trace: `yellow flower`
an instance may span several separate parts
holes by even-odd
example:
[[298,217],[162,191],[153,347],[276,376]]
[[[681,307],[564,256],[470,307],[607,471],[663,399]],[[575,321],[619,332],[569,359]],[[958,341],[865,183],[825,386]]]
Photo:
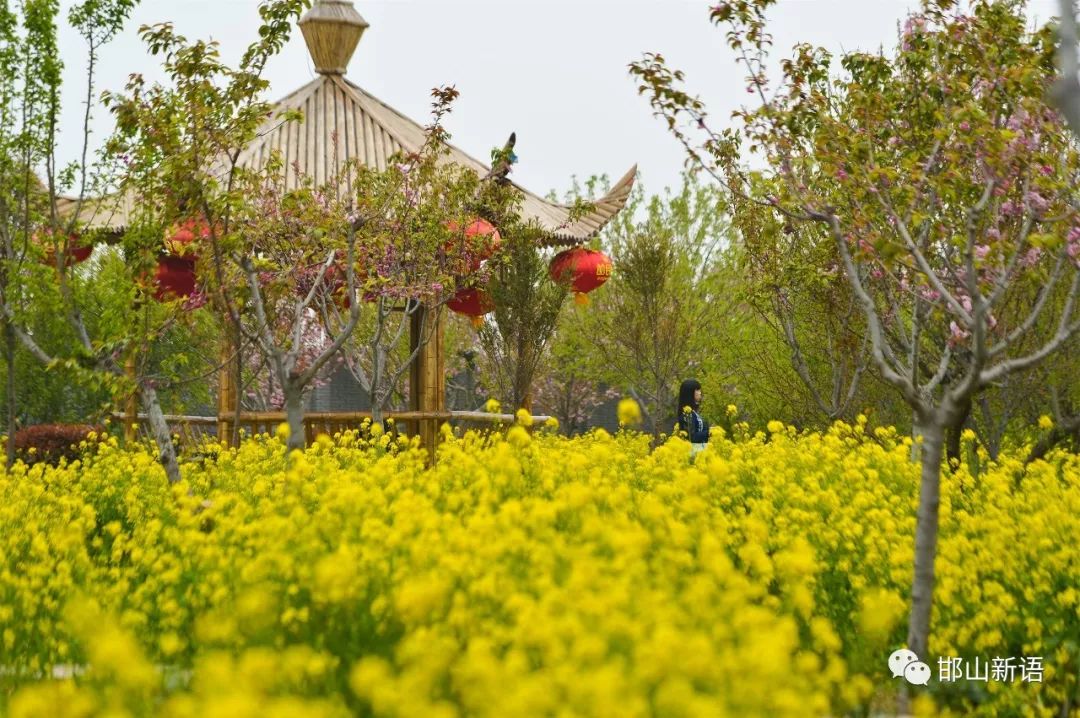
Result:
[[530,444],[532,439],[526,429],[519,425],[514,425],[507,433],[506,438],[509,443],[519,448],[522,448]]
[[1051,417],[1045,414],[1040,416],[1038,420],[1038,424],[1039,428],[1045,430],[1049,430],[1054,427],[1054,423]]
[[522,426],[529,427],[533,425],[533,419],[531,414],[526,408],[520,408],[516,411],[515,416],[516,422]]
[[[581,715],[823,715],[844,713],[878,698],[886,658],[902,639],[914,550],[919,467],[909,460],[910,439],[889,426],[865,432],[858,421],[800,433],[776,420],[754,435],[745,422],[692,464],[678,439],[652,447],[652,436],[598,430],[571,438],[514,426],[446,435],[431,466],[417,439],[392,443],[381,426],[324,437],[283,463],[278,440],[261,434],[195,462],[182,455],[183,483],[170,488],[149,445],[125,448],[106,440],[74,466],[0,469],[0,588],[0,648],[15,684],[5,706],[13,716],[143,714],[152,706],[169,716],[298,715],[548,715],[568,705]],[[1067,648],[1051,649],[1074,632],[1080,593],[1075,589],[1073,536],[1080,532],[1080,459],[1063,451],[1026,466],[1023,447],[1012,444],[993,462],[961,463],[942,485],[932,655],[996,655],[1008,646],[1047,658],[1046,682],[1022,693],[993,682],[976,705],[961,693],[948,698],[954,714],[1034,714],[1067,701],[1068,682],[1051,680],[1072,658]],[[38,682],[19,678],[85,662],[87,679]],[[191,659],[191,678],[178,682],[172,670]],[[924,691],[926,714],[946,712]],[[739,692],[700,689],[737,684]],[[367,656],[343,666],[341,656]],[[1024,491],[1010,490],[1022,474]]]
[[275,436],[282,441],[286,441],[290,438],[291,432],[289,425],[285,422],[282,422],[276,427]]
[[501,410],[501,404],[495,398],[490,398],[485,404],[485,411],[489,413],[499,413]]
[[729,404],[726,408],[726,413],[728,417],[733,418],[737,416],[738,410],[736,404]]
[[902,618],[906,607],[904,600],[896,592],[881,588],[867,592],[862,597],[859,619],[861,631],[873,640],[884,640]]
[[639,424],[642,419],[641,409],[637,401],[629,397],[620,400],[617,407],[617,415],[620,426],[631,426]]
[[159,641],[159,645],[163,654],[169,656],[177,653],[182,649],[184,644],[182,639],[174,632],[170,632],[163,635]]

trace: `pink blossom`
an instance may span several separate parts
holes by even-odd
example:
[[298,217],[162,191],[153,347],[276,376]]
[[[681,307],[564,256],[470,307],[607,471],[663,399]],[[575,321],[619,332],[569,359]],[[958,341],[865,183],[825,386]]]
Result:
[[966,121],[962,121],[959,125],[959,130],[966,133],[966,132],[970,131],[970,123]]
[[837,178],[842,181],[846,179],[848,175],[844,169],[839,169],[836,173]]
[[919,288],[919,293],[923,300],[933,303],[937,302],[941,296],[939,292],[924,286]]
[[948,342],[950,346],[955,346],[970,337],[970,332],[963,330],[955,321],[951,321],[949,326],[950,332],[950,336]]
[[985,260],[990,252],[991,248],[987,245],[977,245],[974,249],[974,253],[976,258],[981,261]]
[[903,32],[904,37],[908,37],[923,32],[926,26],[926,18],[920,15],[912,15],[907,18],[904,25]]
[[1010,116],[1006,123],[1007,129],[1014,131],[1022,129],[1029,119],[1027,112],[1022,107]]
[[1042,255],[1042,249],[1034,247],[1027,251],[1021,261],[1021,264],[1027,268],[1033,267],[1034,265],[1038,263]]
[[995,227],[991,227],[986,232],[986,237],[990,240],[995,241],[1000,240],[1001,236],[1000,231]]
[[1049,202],[1036,191],[1030,191],[1026,194],[1025,199],[1031,208],[1035,211],[1041,213],[1045,211],[1049,206]]
[[201,289],[197,289],[193,294],[189,295],[182,305],[182,311],[187,312],[193,311],[206,305],[208,300],[207,296]]

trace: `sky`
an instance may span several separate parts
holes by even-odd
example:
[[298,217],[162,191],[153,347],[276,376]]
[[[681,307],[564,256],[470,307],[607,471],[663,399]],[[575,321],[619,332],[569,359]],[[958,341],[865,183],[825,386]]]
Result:
[[[724,31],[709,24],[707,2],[694,0],[354,0],[355,7],[369,24],[346,73],[359,86],[424,125],[430,118],[430,89],[454,84],[461,94],[445,124],[455,145],[486,161],[492,147],[502,146],[511,131],[517,132],[515,181],[537,193],[564,192],[573,180],[606,173],[613,182],[636,163],[647,191],[678,184],[684,161],[683,149],[653,114],[646,97],[639,94],[626,66],[647,51],[662,53],[672,66],[686,72],[686,89],[704,100],[711,116],[722,123],[747,100],[745,75],[724,43]],[[257,0],[142,0],[122,34],[102,50],[94,90],[121,90],[133,71],[151,80],[163,78],[156,63],[137,35],[139,25],[171,21],[182,35],[219,41],[224,61],[234,64],[258,32]],[[794,43],[807,42],[839,52],[893,47],[898,25],[919,3],[901,0],[781,0],[769,17],[777,54],[786,54]],[[76,160],[81,148],[81,126],[86,88],[86,49],[75,31],[63,27],[60,38],[64,75],[61,159]],[[281,98],[317,76],[299,30],[267,68],[271,99]],[[101,143],[111,130],[111,119],[101,106],[96,107],[92,142]],[[1042,22],[1053,16],[1054,0],[1032,0],[1028,14]],[[61,0],[65,13],[74,0]]]

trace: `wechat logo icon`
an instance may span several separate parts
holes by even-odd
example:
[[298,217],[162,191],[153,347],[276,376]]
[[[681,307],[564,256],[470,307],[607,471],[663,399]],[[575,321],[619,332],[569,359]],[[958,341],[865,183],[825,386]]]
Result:
[[931,670],[928,664],[921,662],[915,653],[906,649],[898,649],[889,656],[888,664],[894,678],[902,677],[911,685],[927,685],[931,675]]

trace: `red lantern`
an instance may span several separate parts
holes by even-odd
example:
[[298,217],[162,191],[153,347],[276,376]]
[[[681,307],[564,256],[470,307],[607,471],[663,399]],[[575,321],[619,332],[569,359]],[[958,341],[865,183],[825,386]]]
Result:
[[174,226],[172,233],[165,243],[168,251],[172,254],[179,254],[198,237],[204,239],[208,239],[210,235],[209,226],[203,221],[192,218]]
[[474,327],[479,327],[482,322],[483,315],[493,311],[495,307],[493,301],[488,293],[482,289],[474,287],[460,289],[447,303],[447,307],[454,312],[470,317]]
[[[80,244],[80,238],[78,233],[71,233],[68,238],[68,246],[65,256],[65,267],[85,261],[90,257],[93,251],[93,246]],[[50,265],[55,265],[58,248],[55,244],[50,243],[46,250],[46,255],[44,263]],[[35,234],[33,239],[40,242],[39,235]]]
[[[501,247],[501,235],[495,227],[484,219],[477,218],[464,228],[464,248],[471,254],[469,266],[470,271],[478,270],[481,262],[491,257]],[[447,222],[447,228],[452,232],[459,232],[459,225],[454,221]],[[446,245],[446,251],[452,251],[456,240],[453,240]]]
[[575,293],[575,303],[588,304],[587,293],[601,286],[611,277],[612,263],[609,257],[602,252],[581,247],[576,247],[562,252],[554,257],[549,265],[549,277],[558,284],[568,284]]
[[160,301],[165,301],[173,297],[187,298],[194,294],[196,290],[195,256],[187,256],[163,255],[158,258],[158,264],[155,276],[157,287],[155,298]]
[[165,242],[165,252],[159,255],[155,279],[156,286],[155,298],[160,301],[167,301],[173,297],[186,298],[191,297],[196,291],[196,277],[195,266],[198,258],[195,253],[187,251],[190,244],[200,237],[204,239],[209,237],[209,227],[205,222],[192,218],[175,225]]

